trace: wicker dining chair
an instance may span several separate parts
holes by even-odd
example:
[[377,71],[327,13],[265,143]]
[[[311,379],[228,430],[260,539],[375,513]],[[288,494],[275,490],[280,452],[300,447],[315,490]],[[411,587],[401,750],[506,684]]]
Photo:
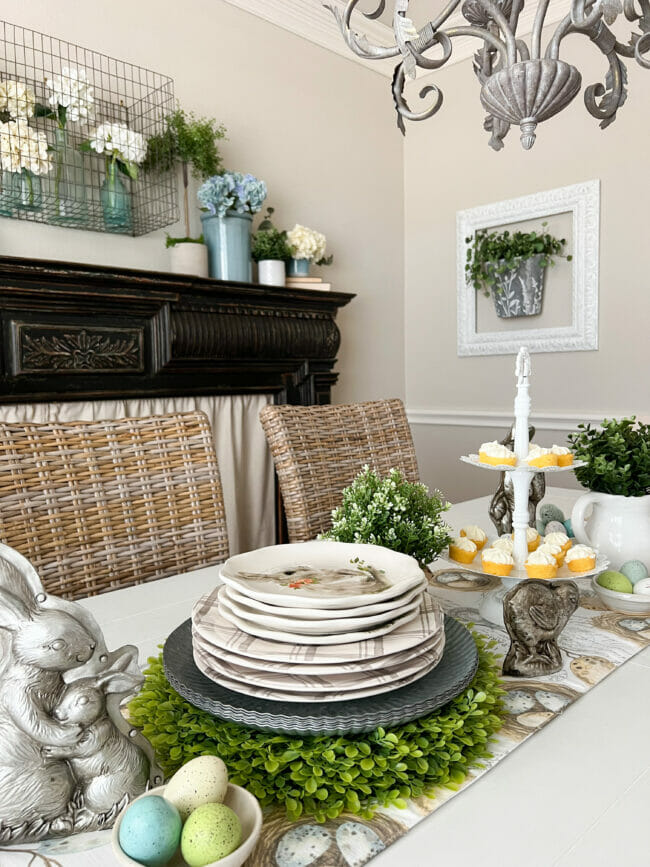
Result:
[[201,411],[140,418],[45,424],[0,424],[0,540],[21,552],[33,563],[48,592],[73,599],[152,580],[221,562],[228,557],[228,538],[220,477],[209,421]]
[[331,511],[341,503],[343,489],[350,484],[365,464],[381,475],[386,475],[391,468],[398,468],[408,481],[419,481],[417,462],[411,433],[402,402],[398,398],[354,404],[317,406],[267,405],[261,410],[260,417],[274,461],[286,514],[289,540],[295,542],[310,540],[331,526]]

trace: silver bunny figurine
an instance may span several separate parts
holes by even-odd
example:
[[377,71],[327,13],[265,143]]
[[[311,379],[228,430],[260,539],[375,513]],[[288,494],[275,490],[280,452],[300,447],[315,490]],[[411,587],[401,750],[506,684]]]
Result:
[[[33,842],[44,838],[111,826],[123,806],[150,786],[162,783],[163,772],[156,766],[150,744],[123,719],[119,704],[139,689],[144,679],[137,666],[137,649],[129,645],[109,653],[97,622],[81,605],[46,594],[35,570],[21,554],[5,545],[0,545],[0,744],[0,843]],[[110,769],[93,783],[89,778],[90,769]],[[83,691],[85,713],[71,711]]]
[[[500,477],[500,483],[490,503],[488,513],[499,535],[511,533],[513,529],[514,491],[509,472],[501,472]],[[545,493],[545,477],[543,473],[535,473],[531,480],[528,505],[529,513],[529,525],[535,528],[537,504],[543,499]],[[500,443],[511,449],[514,448],[514,425],[509,434]],[[529,426],[529,438],[532,443],[535,432],[535,427]]]

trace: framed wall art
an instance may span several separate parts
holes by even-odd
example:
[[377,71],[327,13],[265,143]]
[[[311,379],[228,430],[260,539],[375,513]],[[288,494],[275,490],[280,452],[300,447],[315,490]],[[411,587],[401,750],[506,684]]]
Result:
[[[600,181],[594,180],[457,212],[457,347],[459,356],[506,354],[516,353],[521,345],[527,345],[532,352],[595,350],[598,346],[599,224],[600,208]],[[489,283],[477,286],[465,266],[492,249],[499,251],[503,247],[496,244],[478,250],[476,242],[495,232],[527,235],[526,254],[509,260],[492,257],[482,272],[490,277]],[[561,252],[548,255],[534,251],[541,249],[541,235],[546,235],[547,245],[556,243]]]

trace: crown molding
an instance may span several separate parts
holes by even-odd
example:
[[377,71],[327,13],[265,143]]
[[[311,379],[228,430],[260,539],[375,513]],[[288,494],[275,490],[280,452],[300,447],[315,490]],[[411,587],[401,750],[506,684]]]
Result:
[[[263,19],[388,78],[392,77],[395,60],[367,61],[357,56],[348,48],[330,12],[323,7],[321,0],[224,0],[229,4]],[[388,45],[394,42],[391,28],[380,22],[364,18],[361,13],[355,13],[358,28],[374,43]],[[470,37],[460,37],[453,40],[453,52],[445,67],[470,59],[482,44],[481,40]],[[568,13],[569,0],[550,0],[545,22],[545,26],[556,24]],[[537,5],[529,0],[529,6],[522,11],[518,30],[521,36],[531,33]],[[450,18],[446,26],[455,26],[467,23],[460,13]],[[437,71],[429,72],[418,70],[417,83],[435,77]],[[343,10],[346,0],[327,0]],[[437,8],[432,0],[432,9]]]
[[[410,423],[416,425],[428,425],[458,427],[491,428],[509,430],[514,421],[514,413],[505,411],[470,411],[458,409],[440,410],[409,408],[406,413]],[[598,427],[604,418],[618,418],[631,415],[634,413],[609,412],[578,414],[531,412],[530,422],[538,430],[563,431],[574,431],[579,424],[589,423]],[[650,416],[636,414],[640,421],[650,422]]]

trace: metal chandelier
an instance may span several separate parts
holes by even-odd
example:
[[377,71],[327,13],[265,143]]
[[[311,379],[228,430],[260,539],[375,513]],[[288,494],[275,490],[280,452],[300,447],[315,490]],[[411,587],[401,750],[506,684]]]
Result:
[[[355,54],[367,60],[398,59],[391,86],[400,130],[405,133],[404,119],[418,121],[432,117],[442,106],[443,94],[434,84],[427,84],[420,92],[420,99],[433,98],[432,105],[421,111],[412,111],[404,95],[406,79],[415,79],[418,67],[428,71],[442,67],[452,56],[452,39],[464,36],[478,37],[483,44],[474,56],[474,71],[481,85],[481,102],[488,113],[483,127],[492,134],[489,143],[495,150],[500,150],[512,123],[520,126],[522,147],[529,150],[535,142],[537,124],[562,111],[575,97],[582,87],[582,76],[576,67],[559,58],[560,46],[566,35],[578,33],[589,38],[610,63],[603,83],[592,84],[585,89],[584,99],[587,110],[598,119],[603,130],[614,121],[627,96],[627,73],[622,58],[630,58],[650,70],[650,0],[568,0],[570,10],[557,26],[542,55],[542,34],[550,0],[538,0],[529,44],[516,34],[524,3],[534,0],[463,0],[460,12],[467,24],[444,26],[461,4],[461,0],[450,0],[437,17],[418,30],[408,16],[409,0],[395,0],[393,23],[394,44],[390,46],[373,45],[369,39],[351,28],[351,16],[361,0],[348,0],[344,10],[326,5],[336,18],[347,44]],[[620,42],[610,28],[621,15],[641,32],[633,30],[627,43]],[[367,19],[378,19],[385,10],[387,0],[380,0],[376,11],[363,13]],[[426,52],[438,46],[438,57]]]

